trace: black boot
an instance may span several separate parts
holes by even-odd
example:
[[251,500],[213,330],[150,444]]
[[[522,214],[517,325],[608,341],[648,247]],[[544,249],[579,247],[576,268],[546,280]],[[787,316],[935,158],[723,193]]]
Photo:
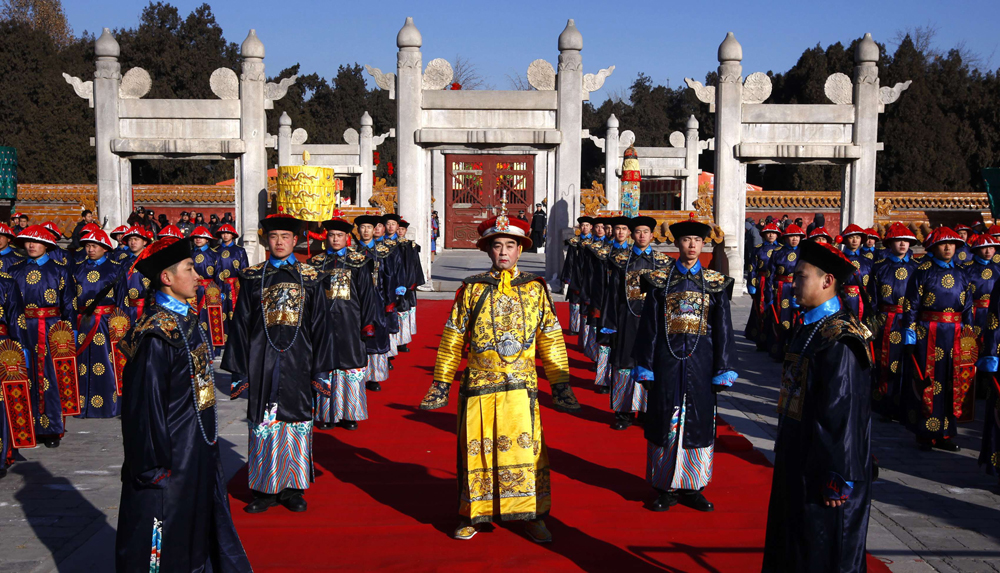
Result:
[[608,386],[598,386],[596,393],[601,394],[609,394],[610,392],[610,387]]
[[397,351],[406,353],[410,352],[410,349],[406,346],[408,345],[401,345],[397,346]]
[[393,367],[392,359],[390,359],[388,363],[388,370],[394,370],[394,365]]
[[935,442],[933,446],[935,448],[950,452],[957,452],[961,450],[960,446],[957,445],[953,440],[947,439],[943,439]]
[[365,383],[365,385],[367,390],[375,392],[381,391],[381,387],[379,382],[375,381],[369,381]]
[[706,499],[700,491],[692,490],[679,490],[678,501],[681,505],[689,507],[698,511],[706,512],[710,512],[714,511],[714,505]]
[[669,510],[674,505],[678,504],[678,498],[675,492],[667,491],[665,492],[657,490],[659,494],[658,498],[651,504],[650,509],[655,512],[664,512]]
[[304,512],[307,508],[307,504],[303,497],[303,490],[291,488],[287,488],[278,495],[278,502],[292,512]]
[[57,448],[60,446],[61,440],[57,435],[56,437],[44,438],[41,440],[46,448]]
[[5,467],[4,469],[0,469],[0,479],[3,479],[7,474],[7,470]]
[[615,413],[615,421],[611,425],[612,430],[624,430],[632,425],[632,413]]
[[266,494],[253,490],[252,491],[254,498],[248,505],[243,508],[245,512],[253,514],[265,512],[271,507],[278,505],[277,496],[274,494]]
[[343,429],[352,431],[358,429],[358,422],[350,420],[342,420],[339,424]]

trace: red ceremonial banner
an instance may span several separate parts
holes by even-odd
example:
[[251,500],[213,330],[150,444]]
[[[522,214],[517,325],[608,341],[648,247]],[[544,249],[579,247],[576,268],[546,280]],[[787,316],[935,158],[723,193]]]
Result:
[[49,345],[52,355],[62,409],[62,415],[67,416],[81,414],[77,366],[77,353],[72,326],[68,321],[59,321],[52,326],[49,331]]
[[119,349],[118,344],[128,331],[131,325],[131,321],[127,313],[120,309],[116,309],[109,318],[108,324],[111,342],[111,351],[115,377],[117,393],[120,397],[122,394],[122,377],[126,359],[123,352]]
[[34,420],[30,404],[28,376],[23,349],[17,342],[10,340],[2,340],[0,344],[0,365],[3,369],[1,374],[3,399],[13,447],[18,448],[31,448],[36,446],[36,439],[34,427]]

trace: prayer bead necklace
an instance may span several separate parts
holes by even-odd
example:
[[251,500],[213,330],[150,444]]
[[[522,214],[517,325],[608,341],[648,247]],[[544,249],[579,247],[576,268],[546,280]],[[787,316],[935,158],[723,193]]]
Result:
[[[682,361],[688,360],[694,353],[702,337],[701,332],[704,325],[705,315],[707,311],[707,306],[705,302],[706,288],[704,276],[701,277],[701,301],[702,307],[699,314],[699,323],[695,341],[690,353],[682,358],[676,354],[670,341],[670,335],[669,328],[670,322],[665,310],[664,320],[665,324],[664,329],[668,349],[671,355],[675,360]],[[664,291],[670,287],[672,275],[676,264],[672,264],[668,273],[666,285]]]
[[[202,437],[206,444],[213,447],[217,442],[218,438],[218,416],[217,403],[212,406],[215,421],[214,428],[215,434],[212,440],[208,439],[198,407],[198,392],[195,366],[193,358],[193,353],[186,333],[184,324],[179,324],[179,328],[185,347],[189,367],[192,390],[192,396],[195,409],[195,414]],[[215,387],[214,370],[210,362],[207,362],[207,369],[209,382],[213,391]]]
[[[628,270],[633,252],[633,248],[630,248],[628,258],[626,262],[624,273],[623,290],[627,307],[630,313],[636,318],[640,318],[641,310],[638,314],[632,310],[632,306],[631,301],[628,297]],[[654,262],[654,268],[655,266],[655,260]]]
[[[297,319],[294,334],[290,343],[285,348],[281,349],[277,347],[270,336],[267,323],[265,303],[264,302],[264,285],[266,278],[266,271],[261,278],[261,308],[263,323],[263,329],[269,345],[275,350],[280,353],[284,353],[292,347],[296,341],[300,330],[306,295],[304,288],[304,279],[301,272],[299,274],[299,289],[300,299],[299,308],[296,314]],[[278,272],[278,268],[275,268],[275,272]]]

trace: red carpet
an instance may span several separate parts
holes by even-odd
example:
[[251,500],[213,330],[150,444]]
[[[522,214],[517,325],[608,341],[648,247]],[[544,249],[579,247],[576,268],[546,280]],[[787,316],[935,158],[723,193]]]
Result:
[[[707,515],[678,505],[665,514],[645,510],[654,493],[644,480],[646,444],[639,426],[620,433],[610,429],[609,396],[595,394],[590,362],[580,353],[574,336],[568,340],[574,388],[584,410],[574,416],[553,411],[546,382],[541,383],[542,418],[551,461],[553,509],[547,521],[555,542],[538,546],[523,536],[521,522],[500,523],[467,542],[449,537],[456,525],[457,489],[455,477],[457,388],[453,388],[450,406],[429,413],[416,409],[430,383],[437,344],[452,301],[421,301],[418,308],[419,331],[409,353],[400,355],[381,393],[368,393],[370,419],[353,432],[337,429],[314,433],[316,481],[306,494],[309,511],[296,515],[280,507],[251,516],[241,510],[249,498],[245,468],[230,483],[233,516],[255,571],[353,570],[442,571],[600,571],[743,572],[760,571],[771,473],[770,464],[749,442],[720,420],[713,481],[704,493],[718,508]],[[889,570],[869,555],[869,569],[880,572]],[[558,304],[562,325],[568,324],[568,305]]]

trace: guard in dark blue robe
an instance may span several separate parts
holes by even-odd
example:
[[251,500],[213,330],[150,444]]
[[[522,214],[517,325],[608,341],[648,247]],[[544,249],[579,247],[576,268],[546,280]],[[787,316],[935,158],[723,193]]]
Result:
[[[36,439],[48,447],[58,447],[65,430],[63,410],[53,357],[51,334],[57,323],[62,323],[60,337],[68,333],[71,339],[67,342],[75,349],[76,342],[72,340],[75,321],[74,303],[75,280],[65,263],[52,259],[46,253],[36,258],[31,258],[13,267],[10,273],[21,293],[24,306],[17,320],[25,332],[24,346],[28,353],[27,369],[31,383],[31,404],[35,423]],[[20,245],[30,242],[43,244],[50,250],[56,248],[52,233],[39,224],[25,229],[17,239]]]
[[388,294],[386,306],[386,322],[390,337],[389,354],[390,363],[388,369],[393,369],[391,362],[397,355],[400,342],[400,323],[398,314],[399,298],[405,295],[407,275],[404,258],[404,253],[397,240],[388,234],[386,230],[386,221],[393,220],[398,221],[398,215],[391,214],[382,216],[375,232],[376,250],[381,262],[381,266],[385,267],[386,290]]
[[[909,245],[918,241],[911,231],[900,223],[893,223],[886,234],[885,243],[890,246],[888,256],[873,265],[868,286],[869,296],[876,311],[874,327],[874,356],[872,386],[872,409],[881,416],[884,421],[901,420],[901,400],[905,380],[908,384],[912,363],[904,354],[904,343],[903,311],[907,286],[918,265],[909,254]],[[904,253],[898,256],[891,249],[897,245]]]
[[842,233],[843,254],[855,265],[856,271],[843,287],[844,293],[842,301],[848,306],[849,311],[862,321],[865,321],[872,312],[872,303],[868,296],[867,286],[869,282],[873,263],[865,254],[861,247],[867,235],[866,231],[858,225],[850,224]]
[[124,282],[125,294],[122,301],[122,307],[129,316],[131,325],[135,325],[139,317],[143,312],[147,291],[150,285],[150,280],[137,270],[132,268],[140,252],[152,242],[141,227],[131,226],[121,237],[129,246],[129,257],[121,261],[122,267],[131,271],[125,273]]
[[[375,293],[371,277],[374,270],[374,261],[346,245],[334,251],[334,238],[328,237],[326,250],[310,259],[309,264],[325,275],[323,289],[328,307],[330,328],[341,334],[336,347],[335,368],[327,375],[331,394],[317,393],[314,416],[317,429],[327,429],[339,424],[350,430],[357,429],[359,421],[368,420],[368,412],[365,388],[368,358],[365,340],[375,335],[376,314],[381,311],[381,301]],[[344,219],[336,218],[322,223],[330,233],[337,232],[349,235],[354,225]]]
[[84,249],[94,253],[75,267],[76,295],[73,302],[77,315],[74,323],[78,334],[77,364],[81,409],[80,418],[109,418],[120,414],[118,386],[113,346],[128,327],[119,328],[112,337],[111,320],[122,305],[126,291],[115,283],[121,278],[122,266],[107,255],[111,251],[110,238],[100,229],[83,236],[80,241]]
[[746,339],[755,342],[758,350],[766,350],[766,338],[764,334],[765,323],[764,319],[772,300],[772,295],[768,278],[768,265],[770,258],[783,246],[776,241],[780,233],[780,228],[774,223],[770,223],[760,232],[764,240],[760,245],[755,245],[750,261],[751,267],[748,282],[748,291],[753,300],[750,314],[744,332]]
[[[121,417],[124,458],[115,557],[118,573],[133,573],[139,571],[239,573],[252,571],[232,520],[218,441],[219,434],[211,342],[196,313],[182,298],[195,293],[190,293],[156,290],[138,323],[119,344],[126,357]],[[185,239],[168,238],[151,245],[149,256],[137,263],[145,275],[159,278],[164,270],[178,263],[190,265],[190,243]]]
[[1000,381],[997,373],[1000,368],[1000,281],[996,281],[989,298],[988,315],[982,337],[982,345],[977,367],[985,387],[986,407],[981,446],[978,462],[988,475],[1000,478]]
[[[609,240],[599,245],[592,244],[587,250],[593,267],[587,289],[588,297],[593,303],[586,319],[596,333],[595,343],[597,344],[595,378],[598,394],[609,394],[613,385],[614,371],[610,364],[611,342],[612,335],[600,332],[600,326],[603,304],[611,270],[608,259],[628,251],[632,247],[629,240],[628,217],[605,218],[601,220],[607,229],[606,236]],[[617,241],[615,235],[623,235],[621,242]]]
[[[24,346],[25,334],[18,322],[18,318],[23,311],[24,306],[18,286],[11,276],[5,272],[0,271],[0,344],[6,346],[10,344],[18,344],[12,350],[19,350],[24,354]],[[9,466],[14,462],[14,446],[11,438],[8,417],[19,415],[5,399],[0,406],[0,478],[5,477]],[[17,361],[22,367],[26,365],[24,356],[19,357],[15,354],[11,359]],[[4,367],[16,365],[4,363]]]
[[973,354],[976,350],[976,341],[972,329],[974,315],[968,276],[947,253],[947,248],[964,242],[959,236],[945,226],[933,232],[924,242],[928,253],[918,266],[908,285],[904,307],[905,351],[914,362],[909,384],[904,383],[902,404],[906,425],[915,435],[922,450],[928,450],[934,447],[948,451],[959,451],[959,447],[952,439],[957,433],[956,421],[961,415],[966,393],[974,382]]
[[[321,378],[336,368],[334,340],[342,335],[331,328],[320,274],[313,266],[297,261],[292,252],[279,259],[272,253],[268,260],[248,268],[240,273],[240,293],[221,365],[239,385],[231,393],[232,399],[247,392],[249,429],[248,464],[249,484],[255,499],[244,509],[249,513],[258,513],[280,503],[292,511],[306,511],[306,503],[302,496],[313,480],[312,445],[314,389],[321,390]],[[261,221],[265,233],[288,232],[298,236],[301,223],[290,216],[272,215]]]
[[[778,432],[764,548],[763,572],[857,572],[866,570],[866,539],[870,507],[873,463],[870,448],[870,331],[840,303],[837,291],[856,269],[834,246],[808,242],[801,247],[801,261],[795,272],[796,281],[825,281],[822,293],[806,296],[804,285],[795,287],[803,307],[802,322],[793,330],[784,362],[778,408]],[[806,306],[812,300],[816,306]]]
[[[387,263],[387,258],[391,250],[381,242],[374,239],[374,230],[382,225],[380,217],[371,215],[356,216],[355,223],[360,236],[356,249],[373,261],[374,270],[372,278],[375,290],[380,300],[381,310],[377,315],[375,336],[366,341],[369,364],[366,375],[366,389],[373,391],[381,391],[380,383],[387,380],[390,366],[389,360],[392,345],[390,327],[395,314],[394,294],[390,289],[390,283],[394,280],[391,275],[393,271]],[[368,240],[363,239],[365,235],[369,236]]]
[[413,337],[416,333],[416,322],[417,288],[425,284],[425,277],[420,257],[421,247],[414,240],[404,238],[410,224],[406,220],[400,219],[397,233],[400,246],[404,248],[407,271],[408,275],[405,294],[399,299],[401,335],[401,339],[405,341],[399,351],[408,352],[407,344],[412,341]]
[[217,271],[220,266],[219,255],[209,244],[213,237],[208,229],[202,226],[197,226],[192,232],[190,237],[194,244],[192,254],[196,270],[200,276],[199,287],[194,305],[202,322],[208,326],[212,337],[213,345],[221,350],[226,340],[224,318],[225,310],[223,306],[229,288],[227,283],[217,281]]
[[[653,511],[667,511],[672,505],[680,503],[701,511],[714,511],[714,505],[701,494],[712,478],[714,456],[716,393],[731,386],[736,379],[735,335],[731,317],[730,302],[734,280],[724,275],[702,267],[698,259],[704,241],[712,230],[708,225],[692,220],[671,224],[670,230],[680,251],[679,260],[644,276],[643,290],[647,292],[634,344],[635,376],[649,391],[644,431],[647,442],[647,481],[659,494],[652,506]],[[685,241],[697,240],[697,247],[687,251]]]
[[0,271],[9,273],[11,268],[16,264],[25,260],[25,255],[13,247],[12,242],[16,237],[16,235],[6,224],[0,223]]
[[785,243],[768,261],[767,280],[770,293],[770,304],[765,311],[764,321],[767,326],[765,330],[766,348],[772,359],[778,361],[783,360],[785,347],[790,332],[798,317],[798,310],[793,303],[792,278],[799,254],[799,245],[805,234],[797,225],[792,224],[787,227],[782,238]]
[[[248,267],[248,257],[246,251],[243,247],[236,244],[235,240],[238,234],[235,228],[229,224],[223,224],[213,233],[219,240],[219,245],[213,249],[218,256],[218,266],[215,270],[217,279],[226,294],[223,304],[224,318],[224,331],[228,333],[228,325],[232,317],[238,295],[238,275],[239,271]],[[224,334],[225,338],[228,334]]]
[[613,371],[611,397],[611,408],[616,416],[610,427],[616,430],[624,430],[631,426],[639,413],[647,411],[647,389],[636,380],[633,370],[636,364],[633,349],[637,339],[646,292],[642,287],[642,276],[659,269],[666,269],[675,262],[665,252],[654,252],[650,243],[657,220],[647,216],[639,216],[628,220],[633,239],[632,247],[608,259],[610,273],[602,304],[601,318],[598,324],[601,334],[610,335],[610,366]]

